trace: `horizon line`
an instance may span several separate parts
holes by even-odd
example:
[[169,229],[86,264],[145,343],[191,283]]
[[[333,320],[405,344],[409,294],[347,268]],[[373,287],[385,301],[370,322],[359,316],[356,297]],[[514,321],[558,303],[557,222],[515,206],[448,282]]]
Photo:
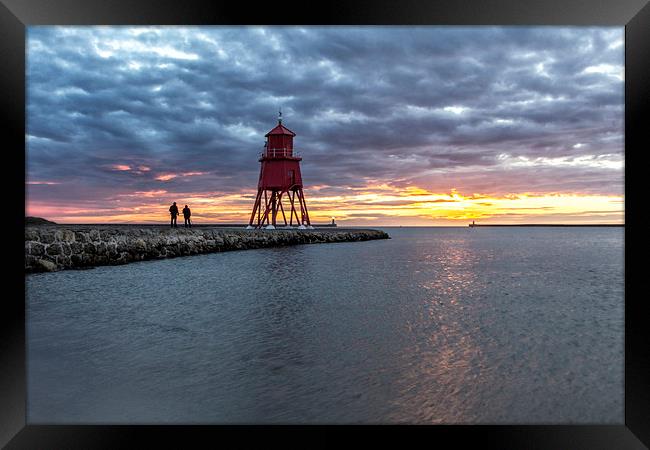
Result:
[[[626,223],[533,223],[511,224],[497,224],[499,223],[475,224],[469,223],[454,225],[395,225],[371,224],[349,225],[336,223],[333,227],[331,223],[313,223],[312,226],[328,227],[332,228],[357,227],[368,227],[401,228],[456,228],[479,227],[624,227]],[[67,223],[52,222],[51,225],[74,226],[82,226],[97,225],[108,226],[112,225],[117,226],[169,226],[169,222],[144,222],[140,223],[132,222],[105,222]],[[212,226],[229,227],[245,227],[249,223],[239,223],[217,222],[215,223],[201,223],[197,224],[193,223],[191,227],[207,227]],[[284,225],[276,225],[279,227],[284,227]],[[50,225],[46,223],[44,225]]]

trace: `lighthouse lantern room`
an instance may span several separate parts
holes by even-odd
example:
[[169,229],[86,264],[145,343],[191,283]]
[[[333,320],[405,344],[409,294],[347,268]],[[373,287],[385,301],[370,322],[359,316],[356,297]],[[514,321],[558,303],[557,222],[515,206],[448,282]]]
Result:
[[265,148],[260,157],[261,166],[257,194],[247,229],[260,228],[275,229],[279,219],[285,227],[291,227],[295,225],[300,229],[312,229],[303,192],[303,186],[300,168],[301,157],[294,153],[293,140],[296,134],[282,124],[282,114],[280,110],[278,120],[278,125],[266,134]]

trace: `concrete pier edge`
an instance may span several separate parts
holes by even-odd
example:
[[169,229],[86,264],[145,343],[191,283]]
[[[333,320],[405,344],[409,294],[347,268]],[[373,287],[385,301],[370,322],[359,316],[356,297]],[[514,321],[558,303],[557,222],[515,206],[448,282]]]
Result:
[[380,230],[362,229],[329,228],[309,230],[287,229],[279,228],[275,230],[248,230],[241,228],[229,228],[204,226],[192,228],[162,226],[106,225],[35,225],[25,227],[25,273],[44,272],[72,269],[83,269],[106,265],[119,265],[133,262],[227,251],[306,244],[361,241],[390,238],[388,234]]

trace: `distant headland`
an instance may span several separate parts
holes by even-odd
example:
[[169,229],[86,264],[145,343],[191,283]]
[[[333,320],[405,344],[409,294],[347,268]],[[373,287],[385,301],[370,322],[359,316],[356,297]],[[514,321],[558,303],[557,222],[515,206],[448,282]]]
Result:
[[25,219],[25,224],[26,226],[33,225],[56,225],[56,223],[43,218],[30,216],[26,216]]

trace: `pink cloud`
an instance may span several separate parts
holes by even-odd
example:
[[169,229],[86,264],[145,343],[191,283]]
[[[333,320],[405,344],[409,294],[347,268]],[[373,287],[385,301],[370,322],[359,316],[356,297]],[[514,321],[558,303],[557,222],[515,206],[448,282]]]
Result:
[[162,174],[154,178],[157,180],[162,181],[167,181],[169,180],[177,177],[177,175],[173,174]]
[[207,174],[209,172],[205,172],[195,171],[193,172],[185,172],[178,174],[173,174],[169,173],[165,174],[161,174],[155,177],[156,180],[163,181],[167,181],[180,176],[181,177],[196,176]]
[[180,175],[185,176],[194,176],[203,175],[207,173],[208,172],[185,172]]

